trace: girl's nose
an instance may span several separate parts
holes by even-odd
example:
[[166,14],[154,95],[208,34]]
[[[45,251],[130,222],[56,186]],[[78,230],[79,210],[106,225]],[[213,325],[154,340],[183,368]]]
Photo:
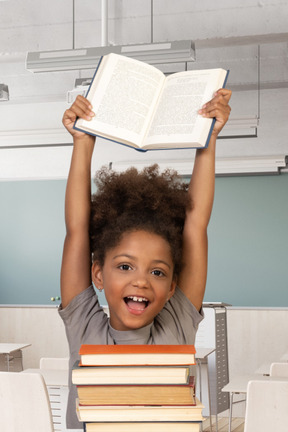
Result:
[[148,288],[149,284],[149,280],[146,273],[142,272],[137,272],[134,276],[132,283],[133,286],[140,288]]

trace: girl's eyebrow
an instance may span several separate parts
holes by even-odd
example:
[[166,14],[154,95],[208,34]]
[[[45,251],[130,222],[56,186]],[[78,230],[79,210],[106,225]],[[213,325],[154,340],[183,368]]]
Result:
[[[126,253],[124,254],[120,254],[116,255],[111,259],[115,260],[119,258],[123,258],[135,260],[137,258],[132,255],[126,254]],[[153,264],[157,265],[158,264],[163,264],[169,268],[170,269],[171,269],[171,265],[167,262],[163,260],[159,259],[160,260],[153,260]]]
[[171,266],[171,265],[165,261],[163,260],[154,260],[153,262],[156,264],[162,264],[166,265],[170,270]]
[[134,259],[136,258],[132,255],[126,254],[122,253],[124,254],[119,254],[112,257],[113,260],[120,258],[123,258]]

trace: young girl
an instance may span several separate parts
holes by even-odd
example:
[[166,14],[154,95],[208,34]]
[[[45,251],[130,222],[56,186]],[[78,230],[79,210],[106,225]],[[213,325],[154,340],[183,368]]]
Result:
[[[96,176],[97,191],[91,199],[90,169],[95,138],[87,134],[74,130],[73,125],[77,116],[90,120],[94,115],[91,104],[84,97],[78,96],[73,105],[64,113],[63,124],[73,136],[74,145],[66,192],[65,207],[66,236],[64,245],[61,275],[61,290],[62,302],[58,311],[64,322],[70,350],[70,388],[67,413],[67,428],[82,428],[75,414],[76,387],[71,385],[71,367],[79,357],[80,344],[194,344],[197,327],[203,317],[201,307],[205,289],[207,270],[207,228],[213,204],[215,168],[215,149],[216,137],[227,121],[230,113],[229,101],[232,92],[221,88],[209,102],[198,112],[205,117],[215,117],[216,121],[208,148],[197,150],[189,188],[182,184],[174,172],[159,173],[157,166],[152,166],[139,173],[133,168],[122,174],[103,169]],[[109,309],[109,319],[99,304],[96,290],[104,290]]]

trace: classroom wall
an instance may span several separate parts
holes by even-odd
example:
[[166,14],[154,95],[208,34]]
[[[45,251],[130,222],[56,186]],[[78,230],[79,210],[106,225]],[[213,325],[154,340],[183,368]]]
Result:
[[[288,174],[283,172],[280,176],[216,177],[216,188],[214,208],[209,228],[209,262],[207,288],[205,301],[222,301],[237,306],[288,306],[287,272],[288,262],[287,246],[288,242],[287,217],[288,211]],[[66,180],[50,180],[48,181],[28,181],[0,182],[0,200],[2,207],[0,214],[0,304],[56,304],[60,301],[51,302],[51,297],[60,296],[59,281],[63,240],[65,235],[64,214],[64,199]],[[101,301],[105,304],[105,298],[101,296]]]
[[[259,368],[265,370],[271,362],[279,360],[283,354],[288,352],[287,336],[288,328],[288,308],[247,308],[227,307],[227,327],[228,351],[229,373],[230,379],[238,375],[252,374]],[[39,368],[40,357],[65,357],[69,356],[68,344],[63,323],[56,308],[51,306],[19,307],[15,306],[11,307],[1,305],[0,310],[0,342],[32,344],[23,350],[23,362],[24,368]],[[239,407],[239,416],[244,414],[244,406]],[[235,416],[238,416],[238,412],[235,405]]]

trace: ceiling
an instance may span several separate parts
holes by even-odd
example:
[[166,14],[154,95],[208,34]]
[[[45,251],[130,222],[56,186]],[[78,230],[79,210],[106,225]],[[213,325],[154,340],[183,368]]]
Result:
[[[195,40],[196,49],[196,62],[190,64],[190,68],[222,67],[230,69],[228,86],[234,91],[231,103],[233,116],[260,116],[260,139],[241,143],[247,155],[257,153],[262,149],[265,154],[282,153],[288,154],[288,143],[282,141],[283,134],[288,135],[285,109],[287,113],[288,71],[288,2],[279,0],[217,0],[204,0],[200,1],[182,0],[108,0],[108,44],[117,45],[187,39]],[[33,74],[25,69],[26,52],[100,46],[104,42],[100,32],[103,20],[101,15],[103,0],[49,0],[0,0],[0,82],[9,85],[10,101],[0,103],[0,113],[2,120],[0,127],[0,147],[7,145],[7,136],[17,134],[22,139],[24,129],[49,130],[55,132],[55,141],[63,139],[63,132],[59,133],[62,114],[67,105],[66,100],[67,92],[73,88],[76,78],[92,76],[94,70],[87,70]],[[240,150],[239,142],[230,144],[221,142],[220,155],[234,155]],[[272,134],[267,124],[262,119],[275,119],[277,135],[270,147]],[[103,163],[107,162],[113,149],[107,146],[107,155],[103,154]],[[125,151],[121,150],[124,158],[131,157]]]
[[[184,0],[177,0],[177,8],[173,0],[107,0],[108,10],[108,44],[123,44],[182,39],[193,39],[196,45],[197,68],[211,62],[215,63],[215,59],[234,64],[235,78],[233,84],[250,84],[254,77],[256,47],[261,44],[262,80],[272,85],[287,85],[288,42],[288,2],[279,0],[261,1],[252,0],[236,1],[222,1],[206,0],[199,2]],[[25,60],[27,51],[36,51],[79,48],[102,45],[103,39],[101,35],[103,1],[87,0],[52,0],[48,2],[43,0],[1,0],[0,5],[0,64],[1,70],[0,81],[9,85],[11,101],[29,97],[54,96],[65,96],[67,90],[73,86],[75,77],[91,75],[93,71],[87,71],[47,74],[36,76],[25,70]],[[250,70],[244,75],[242,71],[240,80],[235,74],[242,59]],[[253,76],[246,76],[250,72]]]

